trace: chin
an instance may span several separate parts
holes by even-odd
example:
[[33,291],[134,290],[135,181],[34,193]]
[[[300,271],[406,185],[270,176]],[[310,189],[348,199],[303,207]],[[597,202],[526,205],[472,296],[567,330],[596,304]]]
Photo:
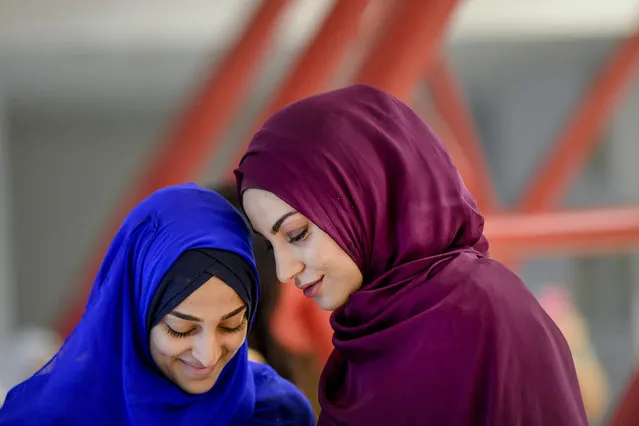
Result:
[[316,296],[315,300],[317,304],[322,310],[331,312],[340,307],[344,305],[345,301],[340,302],[333,299],[327,298],[321,295],[317,297]]
[[212,382],[208,381],[202,381],[200,382],[196,382],[180,383],[179,386],[182,390],[190,394],[196,395],[203,394],[211,390],[215,384],[215,381]]

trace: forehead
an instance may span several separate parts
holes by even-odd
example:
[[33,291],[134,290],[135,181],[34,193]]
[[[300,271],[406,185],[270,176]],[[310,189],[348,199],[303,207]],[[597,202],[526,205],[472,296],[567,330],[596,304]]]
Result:
[[281,216],[296,210],[271,192],[259,189],[247,189],[242,196],[242,203],[245,211],[252,225],[258,232],[262,232],[266,229],[270,228]]
[[177,311],[197,317],[205,320],[210,319],[215,319],[243,305],[243,301],[235,291],[223,281],[216,277],[212,277],[205,283],[192,293],[174,309]]

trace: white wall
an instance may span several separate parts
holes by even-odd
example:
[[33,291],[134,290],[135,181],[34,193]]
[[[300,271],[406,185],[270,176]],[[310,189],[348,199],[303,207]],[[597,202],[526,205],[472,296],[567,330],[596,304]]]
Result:
[[5,127],[6,121],[4,105],[0,97],[0,348],[2,347],[15,322],[15,302],[14,292],[16,284],[13,273],[13,262],[11,226],[11,213],[10,194],[13,189],[11,179],[9,154],[8,133]]

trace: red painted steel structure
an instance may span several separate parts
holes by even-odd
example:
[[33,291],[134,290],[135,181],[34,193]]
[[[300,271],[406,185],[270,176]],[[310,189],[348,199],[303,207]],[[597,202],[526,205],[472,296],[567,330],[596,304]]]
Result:
[[467,152],[453,133],[450,127],[437,111],[431,106],[419,100],[413,107],[416,111],[442,141],[448,150],[468,189],[474,194],[474,189],[477,185],[472,164]]
[[406,0],[395,16],[394,20],[362,66],[353,82],[368,84],[378,87],[391,93],[402,100],[410,102],[415,87],[424,71],[434,64],[439,56],[440,42],[445,35],[456,5],[460,2],[453,0]]
[[123,199],[113,216],[113,222],[109,223],[99,242],[99,246],[81,276],[81,297],[74,301],[70,312],[66,314],[59,328],[60,333],[65,336],[72,330],[82,314],[89,287],[98,270],[109,243],[126,214],[140,201],[155,190],[165,186],[192,180],[202,172],[220,141],[220,137],[227,128],[239,109],[242,100],[250,90],[254,72],[261,60],[276,26],[280,14],[289,0],[264,0],[235,47],[218,68],[214,69],[197,92],[195,98],[185,111],[178,123],[174,132],[159,149],[157,154],[137,178],[137,182]]
[[224,176],[232,179],[232,172],[246,149],[251,136],[269,116],[281,108],[299,99],[319,93],[327,88],[337,68],[358,34],[358,20],[371,0],[350,0],[336,2],[334,7],[322,25],[314,39],[302,54],[295,64],[279,89],[260,116],[258,121],[252,128],[253,132],[245,138],[243,143],[238,147],[238,151]]
[[573,255],[577,254],[604,253],[631,250],[638,246],[639,238],[639,206],[578,210],[566,210],[550,212],[524,213],[486,214],[485,232],[492,246],[497,250],[506,247],[510,255],[522,256],[540,253],[561,253]]
[[278,110],[291,103],[302,98],[324,91],[329,84],[334,72],[358,34],[358,23],[359,19],[371,1],[367,0],[337,1],[334,7],[322,25],[313,41],[297,61],[281,88],[268,105],[261,117],[263,121]]
[[441,118],[444,122],[459,146],[465,153],[466,158],[472,162],[472,167],[469,167],[465,181],[469,189],[474,195],[481,210],[489,212],[499,210],[498,199],[486,159],[469,110],[454,76],[453,72],[446,59],[442,58],[427,75],[428,85],[432,99],[437,108]]
[[554,150],[536,174],[535,178],[527,189],[519,206],[521,210],[528,211],[542,210],[556,205],[578,173],[584,166],[599,142],[597,136],[618,105],[625,89],[631,81],[639,63],[639,27],[614,53],[595,81],[591,89],[581,102],[554,144]]
[[354,76],[359,70],[363,61],[370,56],[371,52],[379,43],[381,38],[386,36],[387,30],[394,21],[396,15],[403,4],[403,0],[372,0],[361,17],[359,33],[350,50],[342,64],[336,69],[334,78],[331,87],[342,87],[348,85],[353,80]]

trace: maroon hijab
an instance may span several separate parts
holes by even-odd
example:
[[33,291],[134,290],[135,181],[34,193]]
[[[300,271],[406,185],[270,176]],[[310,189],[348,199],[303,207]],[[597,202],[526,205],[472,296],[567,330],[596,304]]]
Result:
[[408,106],[376,88],[358,85],[307,98],[286,107],[269,119],[254,137],[236,172],[239,193],[248,188],[262,188],[275,194],[324,230],[359,265],[365,279],[361,289],[331,316],[335,348],[323,372],[319,390],[322,409],[319,425],[324,425],[559,426],[588,425],[572,359],[564,337],[517,276],[488,256],[482,217],[446,151],[433,133]]

